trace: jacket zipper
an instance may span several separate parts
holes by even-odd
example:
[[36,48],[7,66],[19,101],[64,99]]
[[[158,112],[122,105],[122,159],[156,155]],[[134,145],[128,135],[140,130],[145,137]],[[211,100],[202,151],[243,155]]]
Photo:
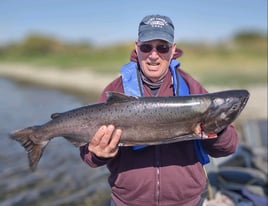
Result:
[[156,184],[157,188],[157,206],[159,206],[160,200],[160,169],[158,165],[156,169],[157,169],[157,186]]
[[155,146],[155,150],[156,166],[156,205],[159,206],[160,204],[160,156],[159,152],[160,154],[159,147],[157,146]]

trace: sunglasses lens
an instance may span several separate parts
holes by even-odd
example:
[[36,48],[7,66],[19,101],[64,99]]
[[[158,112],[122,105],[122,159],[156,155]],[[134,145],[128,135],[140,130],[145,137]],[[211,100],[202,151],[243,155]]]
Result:
[[[154,47],[152,45],[148,44],[141,44],[139,47],[142,52],[147,53],[151,52]],[[165,53],[169,52],[170,46],[168,45],[162,44],[164,45],[157,45],[156,48],[157,52],[161,53]]]
[[152,51],[153,47],[152,45],[148,44],[143,44],[139,46],[141,51],[145,53],[147,53],[151,51]]
[[158,45],[156,48],[156,50],[160,53],[167,53],[169,50],[170,46],[168,45]]

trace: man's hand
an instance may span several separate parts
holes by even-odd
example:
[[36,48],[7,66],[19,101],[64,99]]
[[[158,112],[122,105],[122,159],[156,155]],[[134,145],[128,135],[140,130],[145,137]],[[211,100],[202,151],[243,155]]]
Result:
[[90,143],[89,142],[88,150],[93,153],[98,157],[103,158],[109,158],[113,157],[117,154],[118,150],[118,145],[122,132],[122,130],[118,129],[114,129],[116,128],[112,125],[108,125],[110,126],[103,126],[99,128],[99,129],[93,137]]

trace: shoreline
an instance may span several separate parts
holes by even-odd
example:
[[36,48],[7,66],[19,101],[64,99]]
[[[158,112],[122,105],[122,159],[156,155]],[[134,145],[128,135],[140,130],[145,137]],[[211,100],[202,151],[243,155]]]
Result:
[[41,69],[36,69],[35,66],[29,64],[13,63],[0,63],[0,77],[7,78],[14,81],[43,87],[52,89],[56,89],[60,90],[76,95],[83,98],[83,99],[87,99],[88,94],[92,94],[95,98],[100,94],[107,84],[113,80],[117,75],[103,75],[81,68],[66,70],[61,69],[51,66],[42,67]]
[[[50,67],[46,66],[39,70],[35,68],[35,66],[29,64],[13,63],[0,63],[0,76],[17,82],[22,82],[22,83],[45,87],[47,88],[60,90],[81,97],[84,101],[91,100],[95,101],[98,97],[107,84],[119,75],[103,75],[81,68],[67,70],[63,70],[55,67]],[[250,93],[250,98],[246,107],[244,111],[240,115],[239,119],[243,120],[250,119],[267,119],[267,85],[251,85],[242,89],[247,89]],[[221,86],[209,86],[208,89],[211,92],[222,90],[231,89],[238,89],[229,87],[224,88]]]

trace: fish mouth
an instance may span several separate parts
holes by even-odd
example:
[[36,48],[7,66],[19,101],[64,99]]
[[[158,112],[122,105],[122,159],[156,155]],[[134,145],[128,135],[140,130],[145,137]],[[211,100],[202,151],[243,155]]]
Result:
[[245,107],[249,99],[250,94],[249,93],[247,90],[244,90],[240,96],[241,101],[241,105],[239,109],[239,113],[242,112],[242,111]]
[[237,115],[241,113],[244,109],[249,99],[249,95],[250,95],[248,91],[246,90],[238,90],[240,91],[235,91],[235,93],[231,96],[229,97],[227,103],[229,102],[230,103],[229,107],[231,112],[233,112],[237,114]]
[[249,92],[246,90],[240,90],[238,94],[237,94],[235,98],[236,100],[237,98],[236,103],[235,103],[230,107],[230,111],[234,113],[233,114],[237,117],[244,109],[249,99]]

